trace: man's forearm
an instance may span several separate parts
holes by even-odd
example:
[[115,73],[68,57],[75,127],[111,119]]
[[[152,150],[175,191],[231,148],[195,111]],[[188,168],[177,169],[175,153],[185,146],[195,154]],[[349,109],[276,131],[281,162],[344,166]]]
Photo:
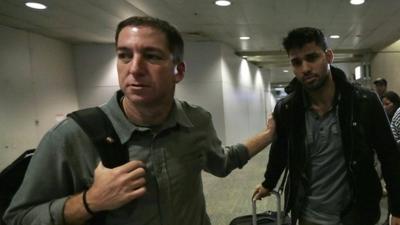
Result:
[[272,143],[274,133],[269,130],[264,130],[246,141],[244,145],[246,146],[250,157],[254,156],[255,155],[265,148],[267,146]]
[[88,213],[83,204],[83,193],[79,193],[70,197],[65,203],[64,212],[64,217],[66,225],[77,225],[86,224],[84,223],[92,217],[89,213]]

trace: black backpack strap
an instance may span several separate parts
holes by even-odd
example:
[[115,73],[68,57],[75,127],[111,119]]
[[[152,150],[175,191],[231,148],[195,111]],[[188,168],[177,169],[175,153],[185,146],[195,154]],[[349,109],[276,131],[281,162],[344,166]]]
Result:
[[[129,154],[127,148],[121,144],[121,142],[111,122],[105,113],[98,107],[89,108],[75,111],[67,115],[69,117],[75,120],[88,136],[92,142],[95,146],[98,152],[103,165],[108,168],[113,168],[117,166],[121,165],[129,161]],[[105,223],[106,212],[99,212],[86,224],[97,225],[101,225]]]
[[105,167],[109,168],[113,168],[121,165],[129,161],[129,154],[127,149],[122,145],[120,140],[111,122],[105,113],[98,107],[89,108],[76,111],[69,114],[67,116],[75,120],[79,125],[85,132],[89,137],[95,146],[98,152],[102,162]]

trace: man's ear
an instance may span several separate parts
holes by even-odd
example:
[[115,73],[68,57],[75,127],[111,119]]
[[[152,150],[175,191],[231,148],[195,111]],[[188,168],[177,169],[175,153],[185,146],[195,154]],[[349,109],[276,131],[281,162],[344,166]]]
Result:
[[174,70],[175,82],[176,83],[181,82],[179,81],[183,80],[185,71],[186,70],[186,66],[184,62],[181,62],[176,65]]
[[326,49],[326,54],[327,60],[329,64],[332,64],[334,60],[334,54],[332,50],[333,49]]

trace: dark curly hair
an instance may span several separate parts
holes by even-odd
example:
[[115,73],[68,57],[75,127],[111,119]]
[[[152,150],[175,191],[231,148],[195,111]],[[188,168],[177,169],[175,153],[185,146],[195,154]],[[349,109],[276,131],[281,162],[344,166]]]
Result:
[[308,27],[302,27],[289,31],[288,36],[283,39],[283,45],[287,53],[291,50],[295,49],[299,49],[306,45],[307,44],[313,42],[323,50],[325,51],[327,48],[327,44],[326,39],[323,33],[320,29],[316,28]]

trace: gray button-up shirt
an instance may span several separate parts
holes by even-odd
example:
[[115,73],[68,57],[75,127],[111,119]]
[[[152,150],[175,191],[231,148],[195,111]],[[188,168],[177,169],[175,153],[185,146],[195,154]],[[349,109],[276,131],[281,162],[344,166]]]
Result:
[[306,192],[305,201],[302,210],[302,217],[308,221],[317,224],[336,225],[341,224],[341,214],[350,201],[350,191],[348,182],[344,155],[340,127],[338,119],[337,105],[324,115],[320,116],[309,107],[305,114],[306,132],[306,138],[305,140],[307,153],[306,186]]
[[[146,185],[147,191],[144,196],[108,213],[106,219],[106,224],[121,225],[127,224],[132,225],[205,225],[210,224],[206,211],[202,184],[201,173],[203,169],[217,176],[226,176],[234,169],[245,165],[250,157],[244,145],[240,144],[228,147],[223,147],[215,132],[212,122],[210,113],[199,107],[177,100],[166,122],[157,128],[141,127],[135,126],[127,120],[119,106],[116,93],[109,102],[101,107],[110,119],[122,143],[127,146],[131,160],[142,160],[146,165]],[[95,148],[81,128],[72,119],[68,118],[48,132],[41,141],[27,171],[27,175],[22,184],[5,216],[6,221],[9,225],[24,224],[28,225],[63,224],[63,209],[66,199],[71,195],[77,193],[90,186],[93,181],[93,173],[99,161],[99,157]]]

